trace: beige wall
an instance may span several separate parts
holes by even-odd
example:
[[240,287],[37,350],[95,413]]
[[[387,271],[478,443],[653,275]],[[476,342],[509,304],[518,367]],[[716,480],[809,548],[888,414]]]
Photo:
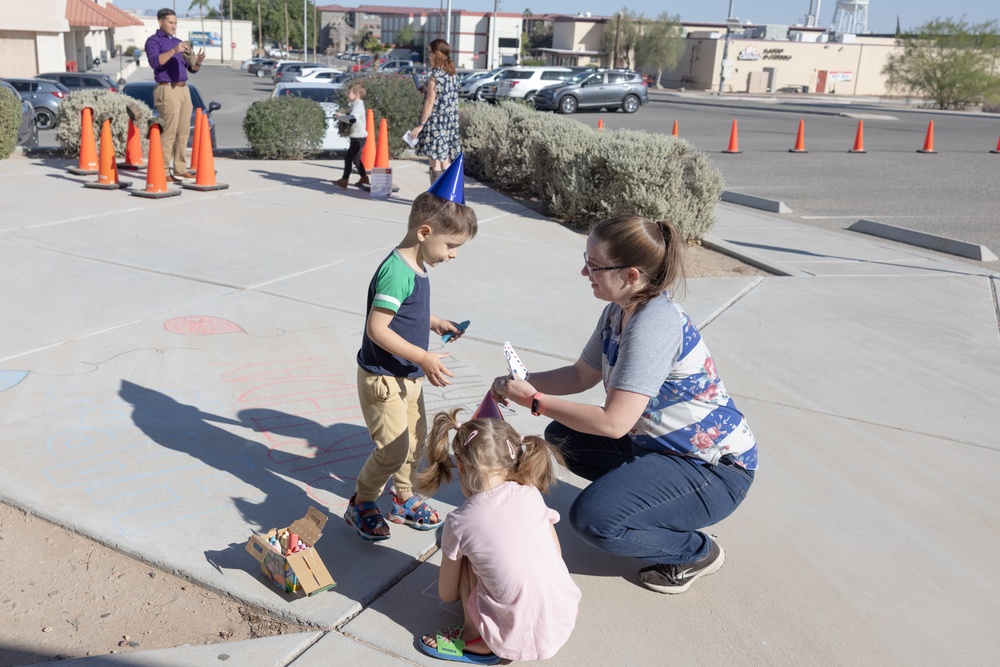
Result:
[[25,10],[25,4],[11,0],[0,0],[0,74],[7,76],[33,76],[42,71],[61,70],[65,68],[65,56],[61,34],[69,30],[69,25],[65,17],[66,7],[65,0],[32,0],[30,4],[31,10]]
[[35,34],[27,32],[1,30],[0,35],[0,60],[3,64],[3,75],[11,77],[30,77],[38,73]]
[[555,21],[553,25],[553,48],[562,50],[583,51],[599,51],[601,39],[605,27],[604,23],[589,21]]
[[[776,93],[780,88],[808,86],[810,92],[816,92],[822,78],[821,73],[825,72],[825,93],[839,95],[883,95],[887,93],[881,71],[886,59],[896,48],[891,39],[875,40],[870,38],[864,43],[812,43],[760,40],[732,39],[728,50],[733,69],[726,79],[724,92],[747,92],[751,73],[770,71],[771,91]],[[684,54],[675,70],[665,74],[663,83],[668,86],[718,90],[724,44],[724,39],[688,38]]]

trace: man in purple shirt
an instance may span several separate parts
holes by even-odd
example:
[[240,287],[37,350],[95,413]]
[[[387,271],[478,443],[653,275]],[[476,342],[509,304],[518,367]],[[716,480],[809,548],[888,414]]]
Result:
[[145,43],[145,51],[157,85],[153,97],[162,129],[162,147],[165,170],[169,171],[172,156],[173,160],[172,182],[181,183],[183,178],[194,178],[187,172],[186,149],[190,131],[191,116],[193,109],[190,93],[187,87],[188,72],[198,72],[205,57],[204,51],[193,54],[187,43],[176,38],[177,18],[173,10],[165,8],[157,12],[159,28]]

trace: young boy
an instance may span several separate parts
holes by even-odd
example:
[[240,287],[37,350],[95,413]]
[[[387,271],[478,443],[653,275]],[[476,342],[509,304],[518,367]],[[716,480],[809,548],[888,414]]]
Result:
[[447,355],[428,351],[430,332],[440,335],[451,333],[453,342],[462,333],[454,323],[430,315],[430,291],[426,268],[456,258],[458,248],[477,234],[477,219],[473,210],[465,205],[462,178],[461,156],[430,190],[418,196],[412,204],[406,236],[378,268],[370,284],[367,299],[367,319],[361,348],[358,354],[358,389],[361,408],[375,448],[360,472],[344,518],[364,540],[377,541],[389,539],[389,529],[376,503],[391,476],[394,483],[393,507],[388,519],[423,531],[435,528],[443,522],[438,513],[413,492],[412,477],[419,459],[418,448],[426,437],[426,416],[420,388],[424,375],[433,386],[447,386],[452,375],[442,361]]
[[345,158],[343,177],[333,183],[339,187],[347,189],[352,171],[352,164],[357,167],[360,178],[355,185],[361,187],[369,184],[369,179],[361,159],[361,152],[367,136],[366,117],[366,112],[363,100],[367,94],[364,84],[359,82],[352,85],[349,90],[347,98],[349,106],[347,114],[339,114],[336,120],[341,121],[350,117],[354,118],[349,138],[350,143]]

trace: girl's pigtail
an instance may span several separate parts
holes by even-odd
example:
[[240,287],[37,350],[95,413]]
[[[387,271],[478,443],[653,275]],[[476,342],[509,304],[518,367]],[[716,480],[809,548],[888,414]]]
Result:
[[[517,466],[510,479],[520,484],[534,486],[544,493],[556,482],[557,466],[564,466],[565,462],[559,449],[539,436],[526,436],[521,439],[523,450],[520,454]],[[514,443],[515,449],[519,443]]]
[[462,409],[458,408],[448,412],[441,412],[436,415],[424,449],[424,464],[417,475],[416,488],[419,493],[427,497],[432,496],[441,486],[450,482],[452,478],[452,470],[455,466],[449,452],[449,441],[450,431],[459,427],[457,420],[457,413]]

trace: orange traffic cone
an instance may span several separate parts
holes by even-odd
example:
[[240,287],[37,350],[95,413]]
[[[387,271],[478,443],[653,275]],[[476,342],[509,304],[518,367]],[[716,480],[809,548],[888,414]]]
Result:
[[795,144],[793,148],[788,150],[789,152],[796,153],[805,153],[809,152],[805,149],[804,134],[804,120],[800,119]]
[[919,153],[934,153],[938,152],[934,148],[934,122],[932,119],[929,123],[923,148],[916,151]]
[[192,152],[190,164],[188,166],[188,173],[196,174],[200,156],[201,133],[198,129],[201,124],[203,116],[201,108],[199,107],[195,109],[195,121],[194,126],[196,129],[192,141]]
[[864,135],[863,120],[859,120],[857,130],[854,146],[848,153],[865,153],[864,142]]
[[389,168],[389,162],[388,133],[387,123],[387,119],[383,118],[380,121],[377,139],[376,154],[374,162],[374,168]]
[[193,184],[186,182],[182,183],[182,188],[204,191],[227,189],[229,185],[216,182],[216,174],[212,150],[210,128],[207,116],[203,115],[200,124],[200,130],[196,125],[199,139],[199,160],[196,178]]
[[81,130],[79,162],[77,167],[68,168],[68,172],[78,175],[90,175],[98,173],[98,158],[93,126],[93,108],[84,106],[81,113]]
[[604,126],[603,119],[599,119],[598,122],[597,126],[597,130],[600,131],[604,129]]
[[723,153],[730,153],[735,154],[740,153],[738,137],[738,124],[735,118],[732,123],[731,135],[730,138],[728,150],[723,151]]
[[367,136],[361,153],[362,163],[365,168],[366,172],[374,168],[376,153],[376,145],[374,123],[374,115],[372,109],[368,109],[366,116],[366,124]]
[[[154,158],[148,161],[146,190],[131,190],[131,195],[156,199],[179,195],[183,192],[178,189],[171,190],[167,188],[165,166],[162,160]],[[148,134],[149,144],[149,155],[154,156],[162,155],[161,127],[158,122],[152,121],[149,126]]]
[[128,187],[131,183],[119,181],[115,151],[111,128],[111,114],[103,114],[99,120],[102,124],[100,145],[99,166],[99,177],[97,182],[85,183],[83,187],[110,190],[115,190]]
[[994,154],[1000,154],[1000,139],[998,139],[997,148],[994,150],[989,151]]
[[678,122],[676,119],[673,123],[672,131],[671,135],[675,137],[679,136],[679,129]]
[[143,159],[141,138],[131,116],[129,120],[126,149],[125,154],[125,161],[118,164],[119,168],[129,170],[139,170],[143,165]]

